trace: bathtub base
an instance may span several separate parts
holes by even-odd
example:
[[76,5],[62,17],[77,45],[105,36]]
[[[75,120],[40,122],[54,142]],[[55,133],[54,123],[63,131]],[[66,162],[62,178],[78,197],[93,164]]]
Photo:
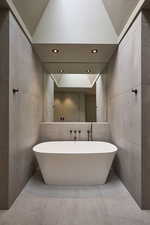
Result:
[[114,154],[112,153],[107,153],[107,155],[105,155],[95,154],[94,156],[90,155],[64,155],[66,156],[60,155],[51,155],[50,157],[40,156],[39,158],[37,154],[37,156],[40,168],[44,181],[47,185],[98,185],[105,184],[106,181],[111,167],[114,156]]
[[105,183],[107,179],[113,160],[117,150],[115,146],[109,143],[101,142],[49,142],[43,143],[38,145],[33,148],[44,180],[46,184],[51,185],[100,185]]

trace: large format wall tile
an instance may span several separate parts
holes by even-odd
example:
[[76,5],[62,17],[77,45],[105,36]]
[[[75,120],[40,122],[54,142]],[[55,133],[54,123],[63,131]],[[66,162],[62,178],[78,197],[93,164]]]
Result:
[[131,89],[140,85],[141,83],[141,14],[140,14],[133,24],[120,44],[118,48],[117,52],[113,57],[109,65],[108,77],[109,81],[107,83],[110,95],[109,95],[111,98],[117,95],[123,94],[124,92],[131,91]]
[[[74,130],[77,130],[77,140],[82,141],[88,141],[88,137],[87,130],[90,130],[91,124],[91,123],[84,123],[85,122],[67,123],[63,122],[63,123],[56,122],[48,123],[44,122],[46,123],[41,123],[40,134],[40,140],[41,142],[48,141],[70,141],[74,140]],[[110,141],[109,126],[109,124],[107,123],[93,123],[92,122],[93,126],[93,140],[96,141]],[[81,132],[81,134],[78,133],[79,129]],[[70,134],[70,130],[72,130],[72,134]]]
[[143,202],[143,208],[150,209],[150,197],[149,193],[150,187],[150,65],[149,61],[150,57],[150,17],[150,12],[149,10],[147,11],[143,11],[142,18],[142,190],[143,196],[142,194]]
[[[6,209],[12,204],[30,177],[34,169],[34,158],[32,150],[32,146],[36,144],[39,139],[40,123],[43,117],[43,69],[38,58],[33,51],[30,43],[11,13],[7,11],[0,11],[0,52],[4,56],[0,58],[0,137],[0,209]],[[13,88],[19,89],[19,93],[13,94]]]
[[[108,120],[110,124],[110,130],[112,142],[118,146],[119,150],[117,155],[116,164],[116,170],[123,182],[140,206],[142,206],[141,197],[142,168],[141,167],[142,160],[141,153],[142,155],[141,140],[141,17],[141,13],[135,21],[120,44],[118,50],[112,59],[108,67],[107,76],[107,83],[108,105]],[[139,90],[136,96],[132,91],[133,88]]]
[[149,48],[150,50],[150,37],[149,39],[150,35],[150,15],[149,10],[145,10],[144,12],[143,10],[142,19],[142,75],[143,73],[142,78],[142,85],[150,85],[150,69],[149,64],[150,52]]
[[[39,140],[39,136],[40,122],[42,121],[43,115],[42,108],[43,110],[43,69],[41,64],[38,58],[34,53],[31,45],[21,29],[12,15],[10,15],[10,70],[10,136],[10,148],[9,171],[10,176],[9,183],[9,204],[11,204],[18,195],[32,174],[34,167],[34,157],[32,151],[32,146],[36,144]],[[13,88],[19,89],[19,92],[15,94],[11,93]]]

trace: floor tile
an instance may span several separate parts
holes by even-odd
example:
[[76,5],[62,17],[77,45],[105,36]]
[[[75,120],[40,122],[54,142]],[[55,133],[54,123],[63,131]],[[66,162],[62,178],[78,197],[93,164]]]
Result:
[[105,185],[87,186],[59,186],[51,185],[49,186],[44,184],[40,174],[38,173],[32,177],[10,209],[6,211],[0,211],[0,225],[150,225],[150,211],[142,211],[137,205],[127,190],[118,178],[117,176],[113,175]]

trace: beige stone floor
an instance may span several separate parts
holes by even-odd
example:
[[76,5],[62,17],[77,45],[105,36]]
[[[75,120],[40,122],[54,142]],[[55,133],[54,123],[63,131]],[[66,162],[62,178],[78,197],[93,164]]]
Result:
[[123,185],[118,178],[114,175],[110,178],[107,184],[99,186],[77,187],[68,187],[48,186],[44,184],[39,174],[35,174],[30,180],[21,193],[15,202],[9,210],[5,211],[0,211],[0,225],[150,225],[150,211],[143,211],[138,207],[136,203]]

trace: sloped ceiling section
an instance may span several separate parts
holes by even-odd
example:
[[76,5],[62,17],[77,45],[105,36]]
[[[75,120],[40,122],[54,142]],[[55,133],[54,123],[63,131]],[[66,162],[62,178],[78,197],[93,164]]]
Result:
[[39,21],[49,1],[50,0],[12,0],[16,8],[24,22],[27,28],[31,34],[32,35],[35,29],[35,28]]
[[5,0],[0,0],[0,8],[8,8],[8,5]]
[[51,0],[48,4],[46,9],[43,14],[33,36],[34,43],[65,43],[83,43],[90,44],[88,43],[101,44],[99,43],[106,44],[117,44],[117,36],[113,26],[107,12],[106,11],[104,6],[102,0]]
[[116,32],[118,35],[119,36],[124,27],[128,20],[131,14],[135,8],[137,4],[140,0],[103,0],[104,5],[109,15],[114,27]]

